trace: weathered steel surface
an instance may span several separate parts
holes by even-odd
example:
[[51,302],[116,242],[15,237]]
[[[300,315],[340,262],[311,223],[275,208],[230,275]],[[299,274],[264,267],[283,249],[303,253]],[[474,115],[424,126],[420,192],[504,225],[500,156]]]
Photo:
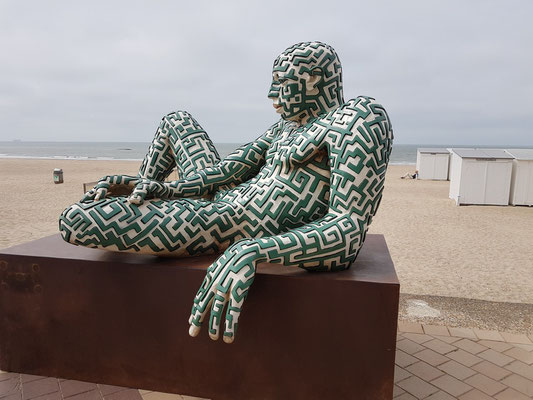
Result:
[[[177,259],[109,252],[73,246],[65,243],[57,235],[0,251],[0,369],[10,371],[51,376],[200,396],[217,400],[289,399],[392,399],[399,284],[384,239],[379,235],[369,235],[358,259],[349,270],[335,273],[309,273],[299,269],[266,264],[260,266],[241,318],[238,336],[233,345],[210,341],[205,328],[197,338],[189,338],[187,321],[195,294],[213,257]],[[290,327],[282,333],[278,326]]]

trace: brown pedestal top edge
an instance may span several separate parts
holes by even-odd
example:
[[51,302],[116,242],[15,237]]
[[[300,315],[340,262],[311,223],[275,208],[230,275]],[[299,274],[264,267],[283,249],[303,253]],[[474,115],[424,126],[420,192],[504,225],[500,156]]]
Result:
[[[59,262],[72,261],[101,262],[105,263],[147,266],[154,268],[174,268],[205,269],[216,259],[218,255],[209,255],[183,258],[161,257],[150,255],[130,253],[121,253],[72,245],[63,241],[58,233],[56,234],[5,249],[0,249],[0,262],[7,258],[19,257],[46,260],[55,260]],[[357,259],[347,271],[316,273],[306,271],[299,268],[265,263],[259,264],[257,273],[261,274],[310,279],[341,280],[400,285],[383,235],[369,234]]]

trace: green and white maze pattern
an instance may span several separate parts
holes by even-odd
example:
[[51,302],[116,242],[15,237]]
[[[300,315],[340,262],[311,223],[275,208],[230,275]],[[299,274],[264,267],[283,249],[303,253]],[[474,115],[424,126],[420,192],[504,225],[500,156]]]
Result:
[[[79,202],[67,208],[60,217],[60,229],[64,240],[74,244],[113,250],[177,256],[223,252],[210,267],[193,303],[189,333],[196,337],[205,317],[209,315],[209,335],[214,340],[221,335],[228,344],[234,340],[240,314],[259,262],[279,263],[311,270],[329,271],[349,268],[361,248],[369,225],[380,203],[393,138],[391,124],[383,107],[370,97],[360,97],[344,102],[340,62],[332,47],[318,42],[294,44],[274,61],[272,84],[268,94],[282,118],[255,141],[241,147],[221,161],[207,134],[188,112],[177,112],[165,116],[137,176],[106,176]],[[177,167],[179,180],[171,182],[163,181]]]

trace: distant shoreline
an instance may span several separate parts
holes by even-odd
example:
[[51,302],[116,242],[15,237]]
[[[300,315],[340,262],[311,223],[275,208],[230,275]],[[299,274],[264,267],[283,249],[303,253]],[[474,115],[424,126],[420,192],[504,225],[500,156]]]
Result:
[[[0,159],[25,159],[48,160],[72,160],[105,161],[135,161],[140,162],[145,156],[150,146],[149,142],[44,142],[0,141]],[[409,145],[403,144],[394,144],[390,160],[390,165],[416,165],[417,148],[437,147],[444,148],[453,148],[466,147],[463,145],[455,145],[451,144],[443,145],[413,144]],[[213,143],[221,158],[226,157],[243,143],[222,143]],[[487,148],[531,148],[526,146],[498,146],[474,145],[468,147]]]
[[[115,161],[119,162],[126,161],[132,161],[140,162],[144,159],[138,158],[130,158],[132,159],[124,158],[118,158],[96,157],[72,157],[64,156],[66,157],[56,156],[53,157],[49,156],[16,156],[4,155],[0,154],[0,159],[25,160],[49,160],[72,161],[100,161],[111,162]],[[388,163],[391,165],[416,165],[416,162],[402,161],[396,162],[392,161]]]

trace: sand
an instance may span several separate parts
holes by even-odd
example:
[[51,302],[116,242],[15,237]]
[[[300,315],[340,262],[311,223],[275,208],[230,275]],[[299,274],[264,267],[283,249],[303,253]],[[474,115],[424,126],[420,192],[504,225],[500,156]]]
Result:
[[[533,207],[456,206],[448,197],[449,182],[401,180],[400,176],[413,170],[414,166],[389,166],[383,201],[369,232],[384,234],[400,279],[402,293],[467,298],[501,302],[533,303]],[[82,183],[96,181],[100,176],[119,173],[135,175],[140,163],[131,161],[107,161],[0,159],[0,177],[2,184],[0,191],[0,249],[57,233],[58,216],[67,205],[79,200],[83,194]],[[53,184],[52,173],[54,168],[63,168],[65,183]]]

